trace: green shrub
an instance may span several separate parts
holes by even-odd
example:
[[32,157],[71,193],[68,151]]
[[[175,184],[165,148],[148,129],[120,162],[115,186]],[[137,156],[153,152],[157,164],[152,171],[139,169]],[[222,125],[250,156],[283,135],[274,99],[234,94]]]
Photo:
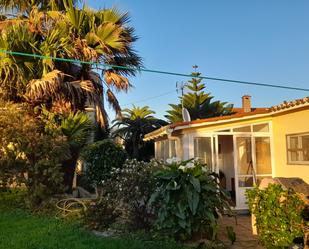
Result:
[[109,199],[102,198],[90,203],[90,204],[87,210],[84,215],[84,220],[87,226],[92,229],[99,230],[109,228],[110,225],[114,223],[121,213],[117,208],[117,206],[113,200]]
[[194,234],[204,235],[209,239],[215,239],[218,226],[217,222],[218,214],[223,213],[230,210],[227,196],[225,192],[219,187],[217,175],[211,173],[206,166],[199,163],[200,162],[190,160],[179,163],[173,163],[169,165],[164,165],[163,169],[156,172],[155,176],[157,180],[157,189],[152,196],[149,205],[153,205],[156,207],[157,221],[157,228],[175,236],[178,239],[184,240],[192,238]]
[[138,161],[135,159],[131,160],[127,160],[122,168],[113,168],[110,181],[103,187],[108,190],[109,194],[121,204],[128,214],[131,225],[137,229],[150,229],[154,220],[154,213],[152,208],[147,205],[148,202],[156,187],[155,179],[152,174],[159,164],[154,161],[148,162]]
[[81,155],[85,161],[86,167],[86,175],[89,179],[96,187],[100,187],[103,183],[111,177],[111,170],[114,168],[121,168],[125,161],[127,156],[125,152],[120,145],[115,144],[112,140],[103,140],[91,144],[86,147],[83,151]]
[[13,186],[21,186],[26,188],[27,196],[27,203],[32,208],[37,208],[45,201],[55,194],[63,192],[63,174],[61,170],[61,161],[66,158],[68,151],[68,147],[64,137],[54,134],[46,134],[44,131],[44,124],[38,119],[22,105],[8,103],[4,104],[0,104],[0,185],[4,190]]
[[303,230],[305,223],[302,217],[302,213],[305,207],[304,203],[294,191],[290,189],[285,191],[279,184],[270,184],[267,188],[263,190],[256,187],[251,190],[247,190],[246,194],[250,210],[256,216],[256,224],[260,241],[268,248],[284,248],[290,246],[295,238],[303,236]]

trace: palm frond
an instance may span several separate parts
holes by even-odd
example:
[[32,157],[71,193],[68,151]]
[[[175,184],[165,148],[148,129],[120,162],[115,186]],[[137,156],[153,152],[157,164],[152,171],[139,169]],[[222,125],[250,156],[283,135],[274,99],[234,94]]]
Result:
[[108,85],[113,87],[117,90],[119,91],[123,91],[127,92],[129,88],[131,86],[128,79],[125,77],[119,74],[115,73],[111,70],[106,70],[104,73],[104,77],[105,81]]
[[79,111],[75,113],[71,112],[68,117],[64,118],[61,123],[61,130],[64,135],[68,138],[68,141],[71,147],[77,147],[79,148],[86,144],[86,143],[89,138],[90,133],[93,128],[92,122],[91,121],[87,114],[84,113]]
[[55,71],[50,72],[45,75],[40,79],[35,79],[30,81],[27,87],[27,94],[26,94],[29,100],[30,99],[36,101],[41,101],[45,98],[51,96],[58,96],[56,99],[59,99],[59,93],[60,95],[61,90],[61,86],[63,83],[64,77],[64,73],[58,70],[53,70]]
[[108,89],[106,93],[107,95],[107,100],[112,107],[116,113],[117,115],[121,115],[121,108],[119,103],[116,97],[110,89]]

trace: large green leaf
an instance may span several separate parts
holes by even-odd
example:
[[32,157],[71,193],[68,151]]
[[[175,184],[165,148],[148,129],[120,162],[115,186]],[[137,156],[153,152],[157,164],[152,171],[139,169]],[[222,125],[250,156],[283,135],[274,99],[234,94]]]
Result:
[[198,207],[200,198],[199,193],[197,193],[194,189],[190,188],[187,188],[186,195],[187,195],[187,199],[189,207],[193,215],[195,215]]
[[169,190],[176,190],[180,189],[181,185],[177,184],[178,183],[174,180],[173,180],[171,181],[167,184],[167,185],[166,189]]
[[185,219],[186,218],[185,211],[186,207],[187,209],[187,205],[184,203],[181,202],[177,203],[177,210],[175,214],[177,214],[175,215],[181,219]]
[[190,182],[193,186],[195,190],[199,193],[201,192],[201,188],[199,179],[191,175],[189,181],[190,179]]

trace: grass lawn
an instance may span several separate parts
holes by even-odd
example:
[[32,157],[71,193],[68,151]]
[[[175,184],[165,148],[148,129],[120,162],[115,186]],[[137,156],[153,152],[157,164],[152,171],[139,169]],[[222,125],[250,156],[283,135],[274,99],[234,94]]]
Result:
[[78,226],[70,223],[60,221],[53,218],[39,217],[28,214],[23,211],[6,211],[0,208],[0,249],[93,249],[153,249],[157,248],[164,249],[179,249],[182,247],[174,243],[162,242],[140,241],[135,240],[110,238],[99,238]]

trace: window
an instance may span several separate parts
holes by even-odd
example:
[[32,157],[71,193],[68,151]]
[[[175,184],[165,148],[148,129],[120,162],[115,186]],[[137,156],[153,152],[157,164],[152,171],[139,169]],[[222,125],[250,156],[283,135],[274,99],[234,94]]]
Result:
[[211,138],[209,137],[195,137],[194,140],[194,157],[201,161],[201,162],[206,164],[211,167],[212,163],[212,157]]
[[160,144],[160,159],[163,160],[164,160],[164,156],[165,148],[164,149],[165,146],[164,141],[161,141]]
[[266,123],[262,124],[253,125],[253,132],[269,132],[269,125]]
[[170,140],[170,157],[177,157],[176,150],[176,140]]
[[162,142],[158,141],[156,142],[155,143],[155,158],[159,160],[161,159],[160,151],[161,149],[161,143]]
[[287,159],[289,164],[308,164],[309,166],[309,133],[302,133],[304,134],[287,135]]
[[271,159],[271,158],[270,137],[255,137],[255,144],[256,164],[256,174],[259,175],[268,174],[272,174]]
[[234,128],[233,131],[236,132],[251,132],[251,126],[242,126],[244,127]]
[[176,140],[163,140],[165,141],[160,141],[156,142],[155,155],[156,153],[156,159],[163,160],[165,160],[169,158],[176,157],[177,155],[176,151],[177,145],[177,144]]
[[168,159],[169,157],[169,140],[165,140],[164,143],[164,160]]

